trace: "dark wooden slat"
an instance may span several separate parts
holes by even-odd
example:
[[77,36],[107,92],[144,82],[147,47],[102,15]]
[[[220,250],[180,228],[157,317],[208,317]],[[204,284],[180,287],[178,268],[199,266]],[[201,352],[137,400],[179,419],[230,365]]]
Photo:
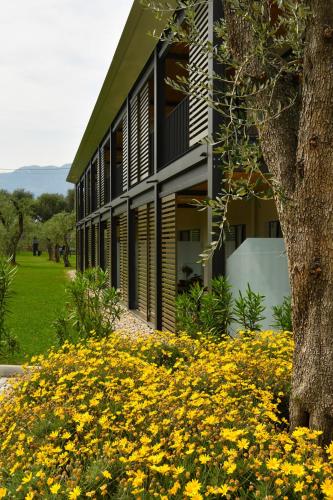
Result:
[[161,199],[161,217],[162,221],[161,228],[161,270],[162,292],[162,328],[166,330],[174,331],[175,327],[175,313],[176,277],[176,202],[175,195],[173,194]]

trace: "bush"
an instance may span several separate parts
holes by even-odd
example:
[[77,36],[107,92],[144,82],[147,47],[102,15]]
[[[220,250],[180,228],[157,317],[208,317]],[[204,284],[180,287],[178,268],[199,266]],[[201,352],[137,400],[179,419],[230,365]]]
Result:
[[232,319],[232,311],[233,303],[231,287],[226,278],[221,276],[213,279],[211,282],[211,291],[205,291],[203,287],[198,283],[192,285],[187,292],[178,295],[176,299],[176,328],[178,332],[185,331],[192,337],[197,338],[201,333],[213,339],[220,340],[228,335],[227,331]]
[[287,297],[284,297],[283,303],[277,306],[273,306],[273,316],[275,321],[272,326],[277,329],[291,332],[293,328],[292,325],[292,315],[291,296]]
[[0,495],[12,498],[52,498],[56,493],[62,498],[70,498],[161,499],[272,498],[300,499],[309,498],[332,498],[333,482],[333,446],[328,447],[326,462],[317,441],[318,433],[301,427],[289,435],[286,421],[279,411],[281,400],[289,394],[293,344],[290,333],[253,332],[252,336],[215,343],[190,339],[187,335],[156,334],[149,336],[134,336],[115,334],[111,337],[88,340],[75,346],[65,343],[59,351],[33,360],[40,366],[17,383],[9,397],[2,396],[0,419]]
[[235,320],[242,328],[249,332],[254,331],[258,331],[262,328],[260,322],[264,320],[265,318],[262,313],[263,313],[265,309],[264,302],[265,297],[259,294],[254,292],[248,283],[244,296],[240,290],[239,293],[239,298],[235,302],[235,306],[234,310]]
[[19,345],[15,337],[13,336],[6,323],[6,318],[10,311],[9,306],[10,299],[12,295],[12,284],[18,268],[11,266],[10,259],[6,260],[0,256],[0,354],[11,353],[19,350]]
[[[92,335],[94,335],[99,338],[103,337],[114,330],[116,320],[119,319],[121,313],[120,298],[119,292],[114,288],[109,286],[109,282],[108,273],[99,268],[92,268],[81,273],[77,273],[68,286],[66,291],[68,299],[66,306],[66,311],[61,313],[54,323],[55,330],[60,344],[66,340],[72,340],[77,337],[86,339]],[[73,333],[73,327],[76,333],[76,337]]]

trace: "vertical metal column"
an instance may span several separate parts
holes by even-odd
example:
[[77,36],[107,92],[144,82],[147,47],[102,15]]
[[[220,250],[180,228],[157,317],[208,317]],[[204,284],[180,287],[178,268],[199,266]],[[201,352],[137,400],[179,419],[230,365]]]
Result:
[[127,201],[127,210],[128,232],[128,238],[127,242],[128,246],[128,253],[127,251],[128,259],[128,309],[136,309],[136,266],[135,243],[135,211],[131,209],[131,201],[129,198]]
[[[213,152],[213,147],[208,145],[208,155],[207,159],[208,175],[208,197],[214,199],[220,191],[223,174],[219,159]],[[225,274],[225,257],[224,244],[220,248],[216,250],[208,266],[208,277],[209,281],[214,277]],[[209,3],[209,39],[213,44],[214,40],[214,22],[223,16],[222,2],[215,1]],[[221,121],[221,115],[212,108],[209,108],[208,117],[208,125],[209,135],[213,136],[218,132]],[[217,230],[214,227],[214,219],[211,209],[208,209],[208,243],[210,244],[214,237],[213,233]],[[221,69],[215,67],[216,63],[213,58],[209,58],[209,73],[212,75],[214,71],[221,71]]]
[[162,295],[161,262],[161,202],[159,194],[159,185],[155,183],[154,188],[154,205],[155,215],[154,219],[155,229],[155,292],[155,329],[161,329],[162,325]]

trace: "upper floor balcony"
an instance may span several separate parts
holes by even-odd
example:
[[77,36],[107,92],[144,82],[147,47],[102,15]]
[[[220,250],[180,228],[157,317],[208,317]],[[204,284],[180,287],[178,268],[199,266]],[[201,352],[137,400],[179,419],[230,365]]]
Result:
[[[182,157],[193,147],[199,144],[201,139],[208,135],[208,106],[205,100],[206,94],[199,97],[188,96],[169,82],[186,79],[192,87],[196,85],[202,89],[202,80],[208,67],[206,59],[193,47],[180,43],[168,45],[164,43],[157,48],[128,95],[122,107],[113,121],[107,134],[87,168],[81,179],[78,200],[78,217],[87,216],[123,194]],[[203,31],[203,36],[207,36],[207,6],[203,5],[199,9],[200,27]],[[201,69],[195,74],[194,68]]]

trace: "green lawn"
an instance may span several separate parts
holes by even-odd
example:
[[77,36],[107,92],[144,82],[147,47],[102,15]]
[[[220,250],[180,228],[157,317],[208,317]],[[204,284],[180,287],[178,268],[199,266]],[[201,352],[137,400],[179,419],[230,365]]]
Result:
[[[20,363],[29,360],[32,355],[46,352],[51,345],[56,345],[56,337],[52,325],[58,311],[62,309],[65,301],[65,287],[68,280],[68,274],[62,263],[49,262],[45,253],[38,257],[34,257],[29,253],[25,252],[17,256],[18,269],[13,287],[14,295],[10,303],[11,314],[8,318],[8,324],[19,341],[20,345],[20,352],[12,356],[0,359],[0,363]],[[73,256],[70,263],[75,264]]]

